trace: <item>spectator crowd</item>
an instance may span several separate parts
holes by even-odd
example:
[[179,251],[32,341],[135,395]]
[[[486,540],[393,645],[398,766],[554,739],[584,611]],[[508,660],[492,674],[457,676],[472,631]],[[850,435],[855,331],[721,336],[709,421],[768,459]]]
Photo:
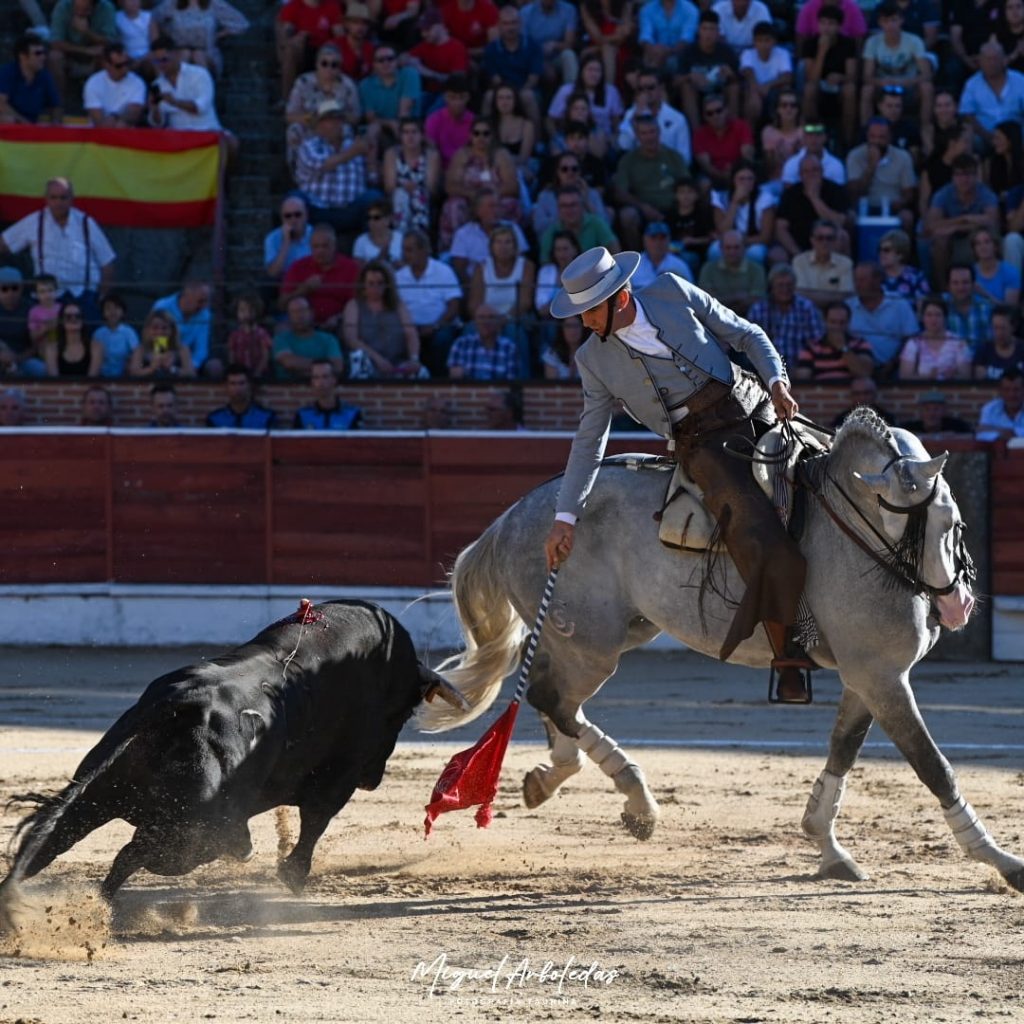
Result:
[[[312,398],[291,426],[352,429],[360,412],[337,401],[339,381],[375,379],[574,380],[583,325],[547,316],[563,267],[590,245],[640,250],[639,288],[664,271],[684,276],[765,329],[796,379],[862,389],[919,381],[924,428],[944,423],[937,383],[983,380],[999,387],[1000,417],[981,412],[984,435],[1024,429],[1017,392],[1024,368],[1020,323],[1024,228],[1024,0],[664,0],[540,0],[500,6],[489,0],[285,0],[274,9],[282,168],[293,186],[276,202],[276,225],[263,242],[263,277],[233,294],[229,328],[214,322],[209,282],[191,278],[153,304],[141,323],[129,323],[118,285],[117,257],[100,223],[75,207],[74,182],[60,176],[39,184],[42,207],[0,232],[0,256],[29,252],[34,275],[0,265],[0,374],[17,377],[149,378],[164,407],[153,421],[173,420],[174,381],[200,376],[225,380],[227,403],[209,416],[212,426],[282,426],[252,398],[260,380],[308,381]],[[21,0],[36,28],[21,36],[12,60],[0,68],[0,123],[64,123],[72,114],[97,127],[220,131],[215,90],[230,37],[250,30],[247,19],[226,0],[57,0],[47,18],[34,0]],[[244,151],[245,138],[227,135],[230,148]]]

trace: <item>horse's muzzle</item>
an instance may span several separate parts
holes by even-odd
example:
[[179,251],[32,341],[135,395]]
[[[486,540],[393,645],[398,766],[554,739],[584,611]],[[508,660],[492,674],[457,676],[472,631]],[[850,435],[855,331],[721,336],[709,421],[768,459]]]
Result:
[[937,596],[935,598],[941,624],[949,630],[958,630],[964,627],[969,620],[975,605],[975,599],[969,587],[962,582],[958,582],[956,586],[950,593]]

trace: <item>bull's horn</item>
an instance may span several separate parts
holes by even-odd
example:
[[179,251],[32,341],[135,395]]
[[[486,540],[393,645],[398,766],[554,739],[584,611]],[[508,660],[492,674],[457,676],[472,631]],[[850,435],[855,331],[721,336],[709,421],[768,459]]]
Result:
[[424,697],[429,703],[436,695],[461,712],[468,712],[472,707],[459,691],[443,679],[431,685]]

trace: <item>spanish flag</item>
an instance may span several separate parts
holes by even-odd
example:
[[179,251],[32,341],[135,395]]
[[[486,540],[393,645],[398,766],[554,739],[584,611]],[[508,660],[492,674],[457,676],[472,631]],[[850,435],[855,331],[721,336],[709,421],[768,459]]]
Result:
[[55,177],[66,177],[74,187],[76,206],[105,226],[176,228],[208,225],[214,222],[220,177],[221,135],[215,132],[22,125],[0,126],[0,221],[15,221],[41,208],[46,181]]

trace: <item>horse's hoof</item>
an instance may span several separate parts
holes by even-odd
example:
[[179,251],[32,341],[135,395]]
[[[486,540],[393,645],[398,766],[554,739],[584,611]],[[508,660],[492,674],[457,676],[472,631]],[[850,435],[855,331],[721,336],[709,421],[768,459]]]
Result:
[[644,841],[648,840],[653,836],[656,824],[656,818],[634,815],[627,812],[622,812],[621,819],[623,824],[629,833],[639,840]]
[[836,860],[827,865],[823,864],[818,870],[817,878],[846,881],[867,881],[869,877],[853,860]]
[[1024,867],[1008,873],[1004,876],[1007,883],[1014,889],[1018,891],[1024,892]]
[[532,770],[525,775],[523,781],[523,797],[524,805],[529,809],[534,809],[546,801],[552,795],[544,786],[542,769],[539,767]]

